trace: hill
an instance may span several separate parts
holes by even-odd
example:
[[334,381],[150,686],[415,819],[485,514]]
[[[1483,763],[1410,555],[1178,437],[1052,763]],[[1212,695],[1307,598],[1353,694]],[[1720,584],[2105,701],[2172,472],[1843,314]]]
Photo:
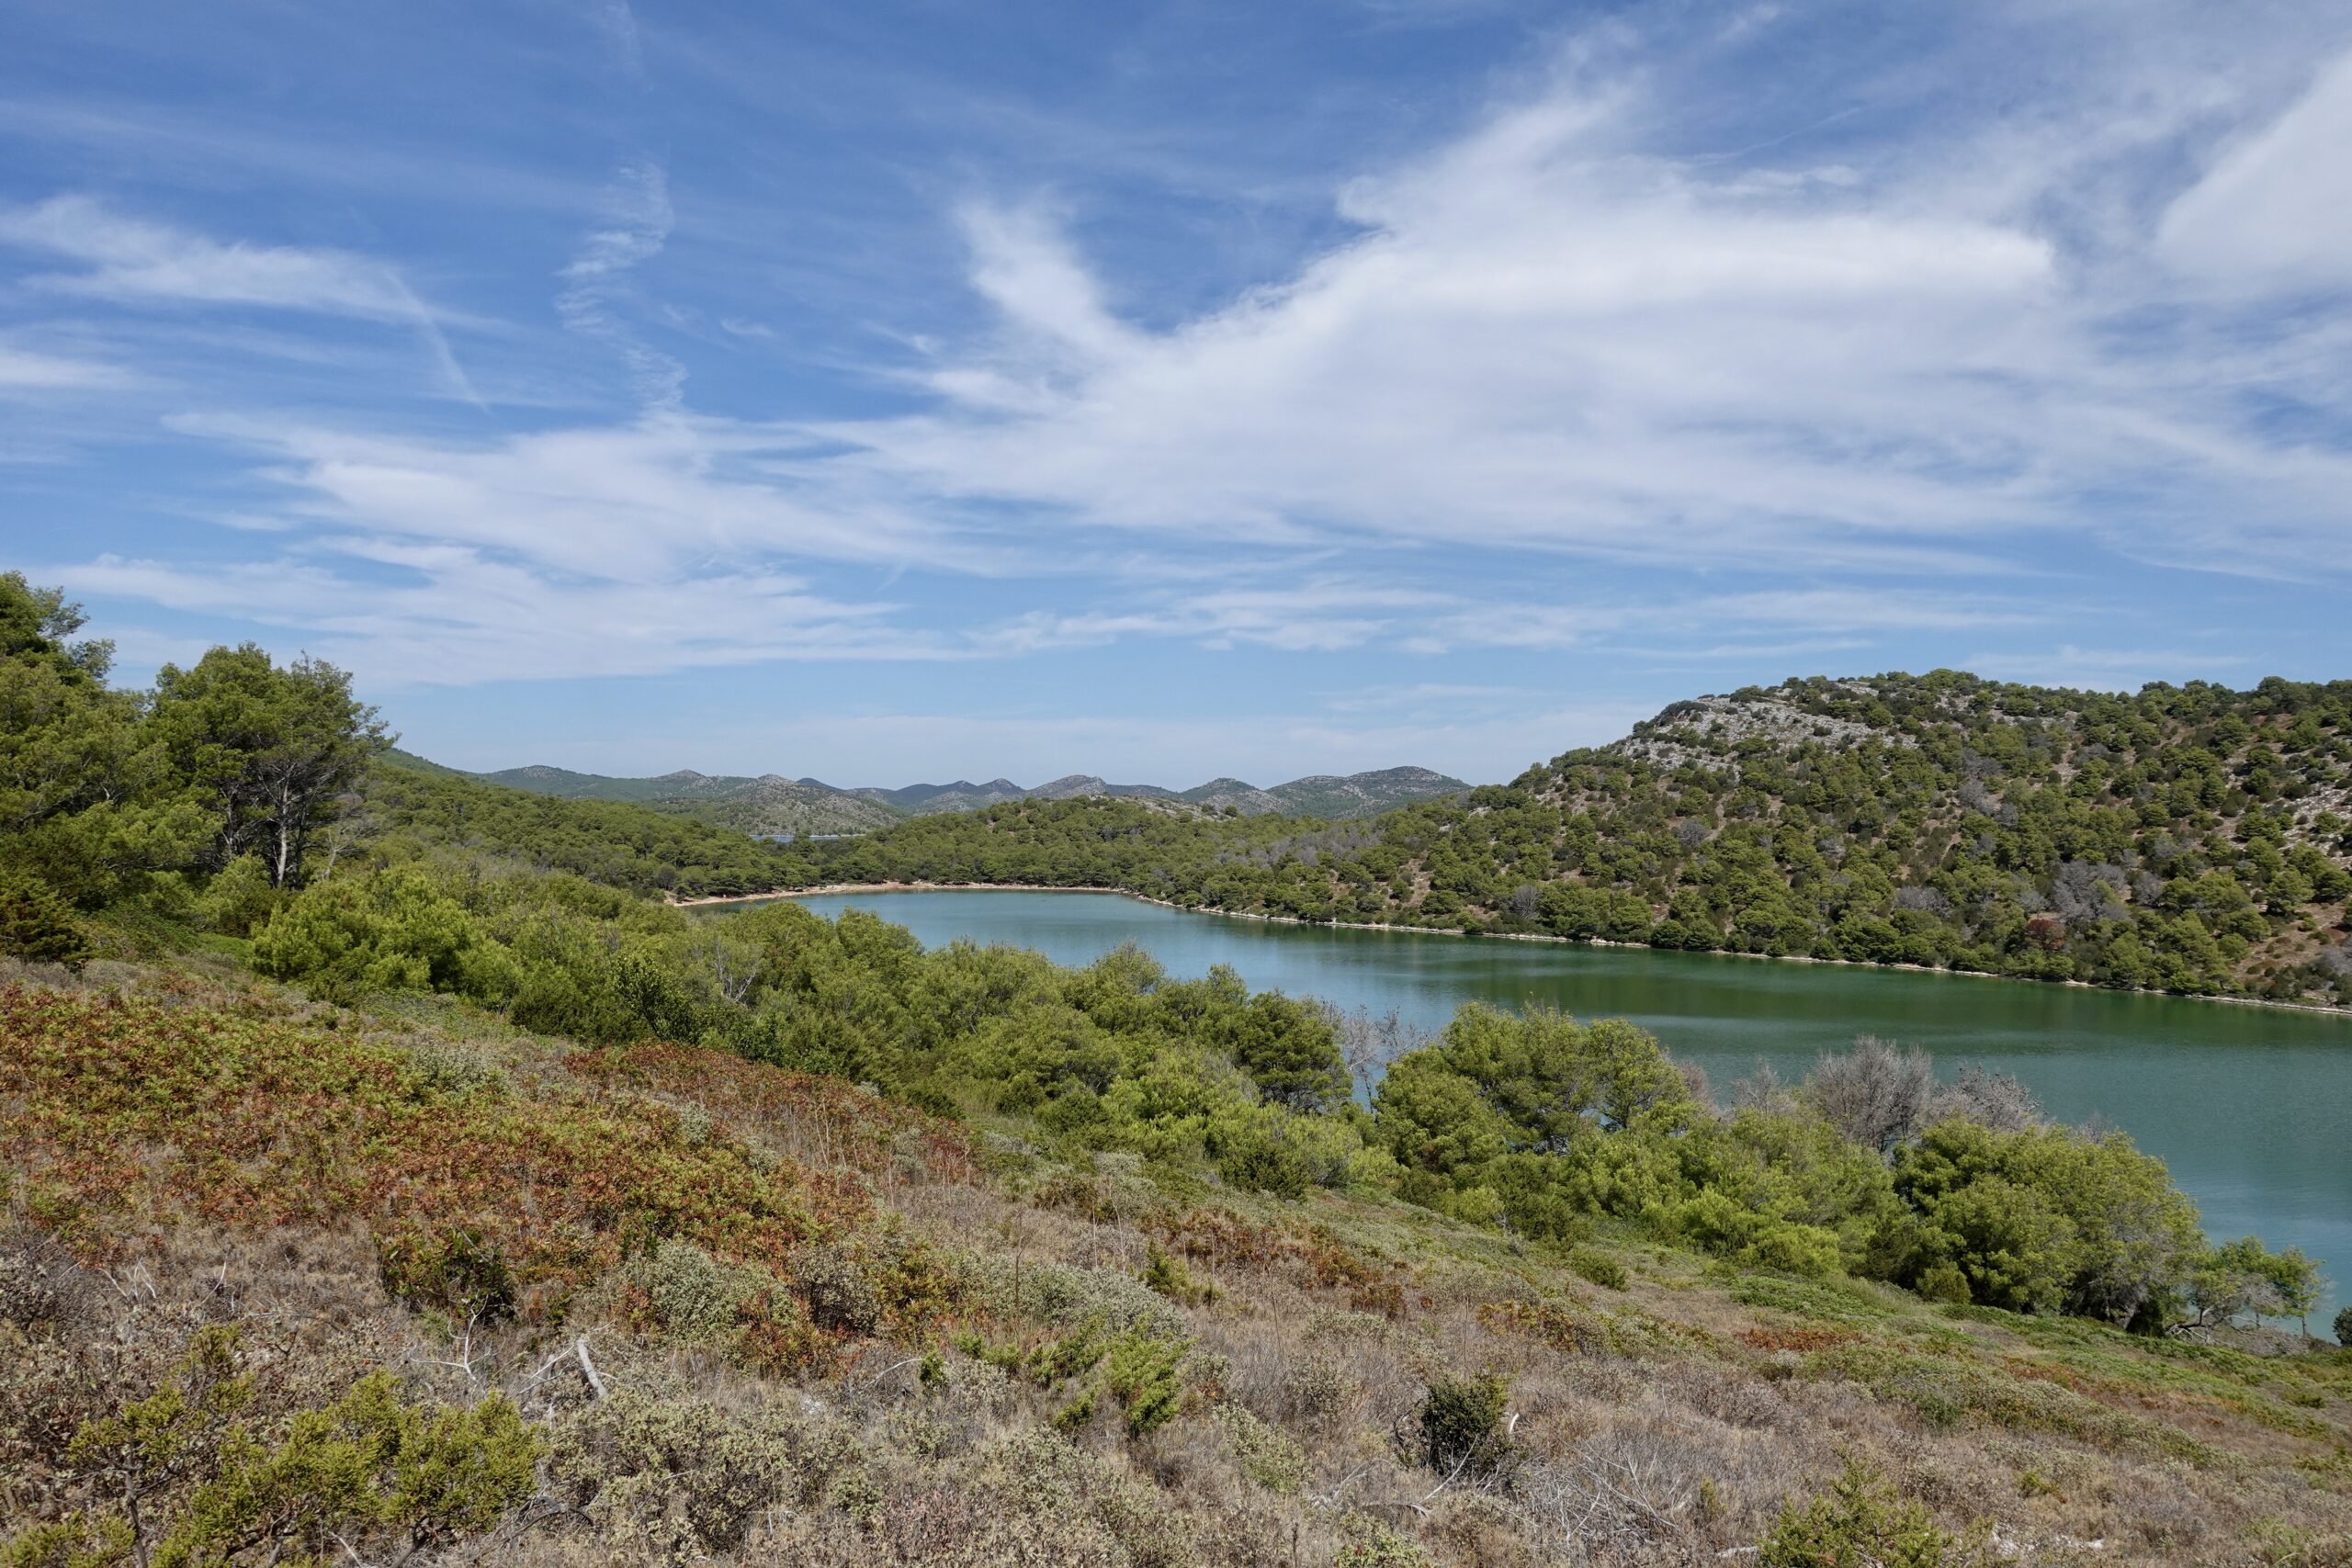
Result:
[[[870,917],[828,924],[788,906],[709,926],[529,879],[432,885],[398,873],[305,893],[254,955],[315,1001],[234,969],[0,969],[0,1144],[15,1220],[0,1235],[0,1549],[11,1562],[430,1561],[1104,1565],[1109,1568],[1675,1563],[2337,1562],[2351,1540],[2352,1360],[2290,1336],[2209,1324],[2187,1338],[2124,1333],[2056,1293],[2038,1314],[1953,1303],[1952,1293],[2125,1284],[2172,1246],[2160,1169],[2117,1140],[1953,1118],[1882,1160],[1792,1100],[1720,1119],[1691,1105],[1638,1032],[1472,1012],[1395,1068],[1372,1116],[1332,1100],[1336,1038],[1316,1011],[1223,981],[1173,982],[1131,953],[1075,972],[1011,951],[924,953]],[[1548,1156],[1498,1154],[1436,1118],[1547,1115],[1509,1076],[1544,1062],[1587,1081],[1595,1106],[1554,1118]],[[455,936],[469,957],[441,978],[388,990],[307,939],[328,916],[384,953]],[[2017,1252],[2015,1213],[2098,1220],[2120,1203],[2140,1228]],[[1873,1233],[1980,1264],[1907,1290],[1844,1271],[1912,1267]],[[1600,1109],[1633,1072],[1657,1122],[1619,1127]],[[2201,1289],[2220,1312],[2263,1300],[2218,1266]],[[523,964],[511,1002],[465,1000],[503,961]],[[1914,1234],[1910,1204],[1950,1221]]]
[[2132,696],[2006,684],[1945,671],[1837,681],[1812,679],[1676,704],[1619,742],[1560,756],[1511,782],[1338,825],[1297,827],[1178,820],[1104,799],[997,807],[954,826],[905,824],[829,860],[836,874],[871,880],[1017,881],[1118,886],[1188,906],[1287,917],[1942,967],[2115,986],[2345,1005],[2352,997],[2352,683],[2152,686]]
[[756,777],[706,775],[687,769],[649,778],[610,777],[538,765],[468,775],[505,787],[564,798],[625,801],[698,819],[763,838],[796,838],[865,832],[898,820],[899,813],[887,806],[815,783],[770,774]]
[[845,836],[878,830],[906,817],[975,810],[1009,801],[1091,798],[1176,799],[1248,815],[1274,814],[1337,818],[1365,815],[1417,800],[1435,798],[1468,789],[1462,782],[1423,768],[1395,768],[1344,776],[1314,775],[1262,791],[1238,780],[1222,779],[1182,792],[1150,784],[1114,784],[1096,775],[1071,774],[1029,788],[1008,780],[840,789],[811,777],[705,775],[688,769],[645,778],[600,776],[540,764],[468,775],[401,753],[408,765],[559,798],[610,800],[636,804],[763,837],[797,838]]
[[[1759,1078],[1720,1107],[1656,1038],[1627,1023],[1464,1006],[1437,1037],[1119,951],[1076,970],[1006,947],[924,947],[867,913],[827,920],[789,901],[715,916],[670,907],[660,890],[817,874],[816,856],[621,800],[559,799],[402,765],[340,671],[224,648],[141,694],[113,689],[59,597],[1,577],[0,667],[16,696],[0,894],[0,1562],[24,1568],[160,1564],[793,1562],[865,1568],[1016,1562],[1066,1568],[1683,1563],[2342,1562],[2352,1551],[2352,1361],[2289,1328],[2319,1297],[2309,1258],[2204,1235],[2195,1207],[2125,1134],[2051,1123],[2019,1085],[1867,1041],[1790,1089]],[[923,818],[840,850],[852,857],[901,833],[1068,875],[1091,853],[1136,868],[1195,857],[1238,879],[1375,843],[1378,826],[1239,817],[1179,800],[1091,797]]]
[[1271,814],[1340,818],[1371,814],[1416,801],[1443,797],[1470,788],[1464,782],[1422,767],[1400,767],[1341,776],[1312,775],[1265,789],[1226,776],[1182,792],[1154,784],[1112,784],[1097,775],[1073,774],[1026,789],[1002,777],[979,785],[965,780],[944,785],[919,784],[894,790],[862,788],[847,792],[884,804],[910,816],[975,810],[1016,800],[1058,800],[1093,798],[1173,799],[1249,816]]
[[690,897],[741,895],[804,884],[811,874],[806,858],[788,847],[762,841],[734,829],[620,798],[570,798],[489,783],[393,750],[372,769],[361,790],[361,809],[339,825],[353,860],[363,865],[424,853],[453,853],[562,872],[633,892]]

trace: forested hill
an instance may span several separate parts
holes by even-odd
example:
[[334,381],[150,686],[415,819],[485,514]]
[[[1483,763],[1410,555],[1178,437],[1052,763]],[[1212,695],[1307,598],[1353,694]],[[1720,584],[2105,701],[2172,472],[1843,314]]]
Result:
[[1621,742],[1566,753],[1503,784],[1343,825],[1236,819],[1114,801],[1026,802],[899,827],[825,856],[826,874],[846,879],[980,880],[1117,886],[1183,905],[1297,918],[1631,942],[1674,947],[1911,964],[2121,986],[2352,1005],[2346,906],[2352,877],[2352,682],[2304,685],[2273,679],[2244,693],[2199,682],[2122,695],[2013,685],[1940,672],[1792,682],[1676,704]]
[[358,808],[337,826],[361,861],[373,864],[449,851],[546,871],[562,871],[635,893],[684,897],[735,896],[803,884],[812,875],[807,859],[791,846],[765,842],[733,829],[624,800],[562,797],[500,786],[392,750],[370,768],[352,796]]

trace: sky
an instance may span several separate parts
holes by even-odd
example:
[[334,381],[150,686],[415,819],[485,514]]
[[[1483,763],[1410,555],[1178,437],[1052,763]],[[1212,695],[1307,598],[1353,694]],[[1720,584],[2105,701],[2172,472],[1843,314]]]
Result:
[[811,774],[842,785],[1085,773],[1171,786],[1418,763],[1485,783],[1624,729],[1677,698],[1802,675],[1942,668],[2075,687],[2352,677],[2352,19],[2339,0],[1540,6],[1497,0],[653,6],[627,0],[417,0],[405,4],[19,0],[0,10],[0,565],[81,600],[127,682],[241,640],[345,666],[411,749],[454,766]]

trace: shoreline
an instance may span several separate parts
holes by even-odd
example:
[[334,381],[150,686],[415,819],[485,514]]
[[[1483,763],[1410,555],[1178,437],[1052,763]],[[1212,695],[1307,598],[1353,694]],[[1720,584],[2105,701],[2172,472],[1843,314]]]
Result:
[[668,900],[673,907],[685,908],[829,896],[957,891],[1108,894],[1181,912],[1273,924],[1442,938],[1495,940],[1548,944],[1692,953],[1699,956],[1860,968],[2109,992],[2120,996],[2143,996],[2294,1011],[2320,1016],[2352,1019],[2352,1009],[2244,997],[2103,987],[2076,979],[2052,980],[1909,964],[1883,964],[1803,954],[1772,954],[1717,949],[1683,950],[1608,939],[1562,937],[1538,932],[1469,932],[1459,930],[1355,921],[1312,921],[1292,917],[1180,904],[1113,886],[913,881],[876,883],[842,883],[761,893]]

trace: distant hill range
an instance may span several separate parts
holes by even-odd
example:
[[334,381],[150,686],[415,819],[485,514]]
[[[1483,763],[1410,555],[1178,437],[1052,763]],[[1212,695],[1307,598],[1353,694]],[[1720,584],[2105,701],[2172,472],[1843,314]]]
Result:
[[[837,787],[811,777],[707,775],[687,769],[646,778],[614,777],[537,765],[463,775],[519,790],[565,798],[624,800],[761,836],[801,838],[864,833],[910,817],[971,810],[1017,799],[1062,800],[1102,795],[1166,799],[1250,816],[1279,815],[1338,818],[1369,816],[1408,804],[1453,795],[1470,788],[1464,782],[1424,768],[1400,767],[1344,775],[1312,775],[1264,789],[1227,776],[1181,792],[1152,784],[1114,784],[1098,776],[1072,774],[1028,788],[1001,777],[979,784],[967,780],[899,787]],[[401,762],[439,773],[458,772],[402,753]]]

